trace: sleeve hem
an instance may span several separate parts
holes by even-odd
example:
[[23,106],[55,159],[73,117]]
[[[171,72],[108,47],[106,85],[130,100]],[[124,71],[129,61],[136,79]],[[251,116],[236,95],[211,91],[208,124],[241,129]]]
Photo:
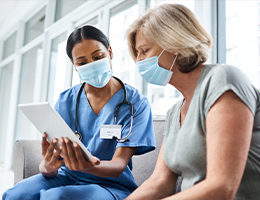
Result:
[[212,100],[205,105],[205,116],[207,116],[209,110],[217,100],[219,98],[226,92],[229,90],[233,91],[246,105],[251,111],[254,116],[255,114],[255,113],[252,107],[251,108],[249,101],[248,103],[248,99],[244,98],[238,91],[235,87],[231,85],[228,85],[224,87],[220,90],[216,91],[212,98],[211,98]]

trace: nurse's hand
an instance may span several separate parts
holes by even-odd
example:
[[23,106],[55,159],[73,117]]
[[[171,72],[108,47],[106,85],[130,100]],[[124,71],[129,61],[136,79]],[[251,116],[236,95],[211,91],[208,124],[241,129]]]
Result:
[[79,145],[75,142],[73,143],[67,138],[62,138],[60,139],[61,149],[61,156],[63,159],[65,163],[66,167],[68,167],[70,170],[81,171],[92,168],[95,166],[100,164],[100,160],[96,157],[92,156],[92,162],[87,161],[84,156],[84,154],[82,150]]
[[60,160],[61,158],[60,154],[62,150],[58,149],[56,151],[55,146],[59,140],[55,138],[50,144],[47,140],[47,135],[48,134],[44,133],[42,139],[42,153],[43,159],[40,164],[39,169],[42,174],[47,177],[54,177],[57,175],[58,169],[64,164],[64,160]]

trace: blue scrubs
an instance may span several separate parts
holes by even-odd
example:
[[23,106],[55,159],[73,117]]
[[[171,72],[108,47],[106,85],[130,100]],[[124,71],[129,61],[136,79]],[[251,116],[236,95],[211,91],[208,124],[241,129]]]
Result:
[[[84,90],[80,94],[78,118],[78,130],[83,136],[82,141],[92,155],[96,156],[101,160],[111,160],[117,147],[138,147],[134,155],[140,155],[155,149],[155,143],[152,116],[150,105],[146,97],[140,94],[138,90],[126,84],[127,96],[128,101],[132,103],[134,111],[133,120],[133,125],[132,130],[129,136],[130,142],[119,143],[115,140],[109,139],[100,139],[100,131],[101,125],[107,124],[111,125],[114,124],[114,113],[116,106],[124,99],[124,92],[122,88],[112,97],[97,115],[93,111],[89,103]],[[66,166],[62,166],[58,171],[58,175],[54,178],[49,179],[44,177],[40,174],[29,178],[23,181],[7,191],[3,196],[3,200],[12,199],[74,199],[124,199],[133,191],[137,188],[135,181],[131,172],[132,166],[132,160],[128,165],[120,177],[116,178],[104,178],[81,172],[69,170]],[[80,85],[77,85],[63,92],[56,103],[55,108],[72,130],[75,131],[75,110],[76,100]],[[122,138],[128,134],[130,126],[131,118],[129,105],[123,105],[120,107],[116,124],[122,125]]]

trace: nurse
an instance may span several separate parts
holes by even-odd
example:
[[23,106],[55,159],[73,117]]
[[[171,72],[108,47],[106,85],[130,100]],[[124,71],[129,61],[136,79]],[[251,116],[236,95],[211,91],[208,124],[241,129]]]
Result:
[[86,161],[78,144],[72,142],[67,138],[60,138],[61,146],[60,150],[54,150],[54,146],[59,140],[55,139],[49,144],[46,140],[48,134],[43,133],[42,144],[42,149],[43,159],[39,167],[41,173],[25,180],[8,190],[3,195],[3,200],[14,199],[100,199],[124,199],[137,188],[134,178],[131,172],[132,166],[131,159],[133,155],[138,155],[146,153],[155,149],[155,144],[151,110],[148,100],[134,88],[128,85],[125,85],[128,100],[133,106],[133,123],[131,123],[131,114],[129,105],[124,104],[120,107],[116,121],[116,125],[121,125],[121,138],[126,137],[131,129],[128,140],[130,141],[123,142],[113,139],[105,139],[100,137],[101,125],[114,125],[114,114],[116,106],[122,102],[124,98],[124,91],[119,81],[112,76],[113,73],[111,61],[113,57],[112,49],[106,36],[99,30],[92,26],[84,26],[73,31],[67,41],[67,54],[73,64],[81,79],[85,84],[81,91],[79,91],[82,84],[77,85],[61,93],[55,107],[57,111],[74,132],[75,130],[75,110],[77,97],[79,93],[77,120],[77,131],[81,133],[83,143],[93,156],[92,162]]

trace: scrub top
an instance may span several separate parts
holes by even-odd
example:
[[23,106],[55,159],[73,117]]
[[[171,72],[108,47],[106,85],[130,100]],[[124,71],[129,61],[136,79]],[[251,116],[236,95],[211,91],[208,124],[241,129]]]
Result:
[[[114,124],[114,114],[116,106],[124,100],[124,91],[122,87],[117,93],[116,92],[97,115],[93,111],[86,96],[85,90],[82,90],[79,100],[78,111],[78,130],[82,135],[82,142],[93,156],[97,157],[101,160],[111,160],[117,147],[138,147],[134,155],[138,155],[146,153],[155,149],[155,144],[154,133],[151,109],[150,105],[146,97],[139,93],[138,90],[128,85],[125,85],[127,93],[127,99],[133,106],[133,121],[132,130],[129,136],[129,142],[120,143],[112,139],[100,139],[100,131],[101,125],[110,125]],[[77,171],[71,171],[64,165],[60,168],[59,173],[61,174],[65,174],[70,177],[78,180],[78,182],[97,184],[104,186],[114,184],[114,186],[106,188],[112,193],[114,193],[113,188],[118,186],[127,188],[131,192],[138,187],[131,172],[132,164],[131,160],[128,165],[120,177],[116,178],[104,178]],[[75,116],[76,100],[81,84],[79,84],[61,93],[59,98],[54,107],[61,116],[73,131],[75,131]],[[119,110],[116,125],[122,125],[122,133],[121,138],[125,137],[129,131],[131,119],[130,106],[124,103]]]

